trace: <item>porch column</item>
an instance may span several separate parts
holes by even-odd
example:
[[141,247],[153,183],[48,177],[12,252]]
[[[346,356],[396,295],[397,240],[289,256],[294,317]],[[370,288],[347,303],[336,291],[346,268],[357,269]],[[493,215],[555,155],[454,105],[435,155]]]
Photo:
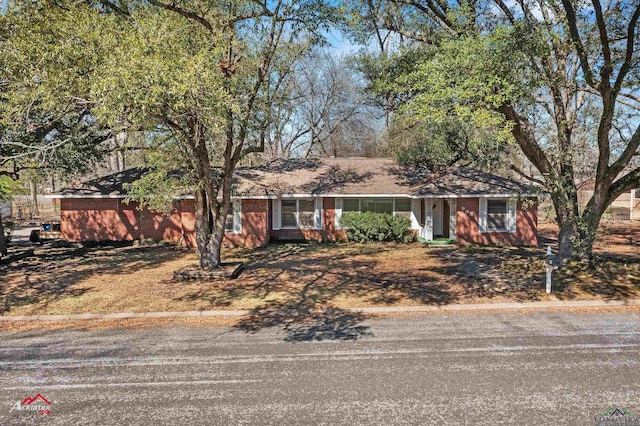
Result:
[[457,204],[456,199],[447,199],[449,207],[449,239],[454,240],[456,239],[456,212]]
[[426,212],[425,217],[425,221],[424,226],[422,232],[422,236],[425,240],[429,241],[433,241],[433,198],[425,198],[423,200]]

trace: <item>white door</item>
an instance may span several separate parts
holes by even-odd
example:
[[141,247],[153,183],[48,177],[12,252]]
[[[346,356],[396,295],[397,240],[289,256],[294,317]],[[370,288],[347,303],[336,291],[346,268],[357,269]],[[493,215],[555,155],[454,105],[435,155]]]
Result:
[[421,229],[420,236],[425,239],[429,241],[433,240],[433,199],[425,198],[421,200]]

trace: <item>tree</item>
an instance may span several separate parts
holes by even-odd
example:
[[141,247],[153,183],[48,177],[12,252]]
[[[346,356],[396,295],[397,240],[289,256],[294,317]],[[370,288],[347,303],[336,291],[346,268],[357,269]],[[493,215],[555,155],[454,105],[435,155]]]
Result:
[[[66,58],[68,63],[58,56],[55,48],[59,38],[64,40],[65,27],[49,28],[46,12],[38,6],[26,14],[21,5],[12,5],[0,18],[0,122],[0,200],[9,199],[17,192],[19,178],[30,175],[33,189],[36,178],[46,173],[57,173],[65,176],[78,175],[85,172],[102,157],[104,151],[99,144],[109,136],[109,131],[103,127],[92,117],[87,104],[77,94],[86,92],[85,68],[73,58]],[[4,226],[0,217],[0,254],[7,254]],[[73,86],[75,97],[62,90],[60,76],[64,76],[64,87]],[[68,72],[71,64],[76,65],[75,72]],[[87,44],[81,44],[78,48],[87,48]],[[75,40],[66,40],[70,45]]]
[[[0,201],[10,200],[12,196],[16,190],[16,182],[9,178],[10,177],[0,175]],[[8,254],[7,247],[7,243],[3,221],[2,215],[0,212],[0,257],[4,256]]]
[[[553,202],[559,227],[558,244],[560,256],[564,259],[576,257],[591,258],[597,227],[606,208],[621,194],[640,184],[640,168],[632,162],[640,144],[640,126],[635,118],[627,128],[622,118],[638,111],[640,99],[636,94],[640,83],[640,58],[638,50],[640,3],[613,0],[603,6],[600,1],[546,0],[506,2],[502,0],[446,2],[396,1],[380,1],[378,6],[395,16],[423,16],[421,23],[413,27],[414,37],[429,52],[396,83],[396,90],[419,92],[406,107],[405,112],[427,119],[436,120],[453,115],[479,126],[499,126],[539,172],[534,176],[517,167],[512,167],[522,176],[541,185],[550,195]],[[590,134],[598,148],[595,163],[595,191],[584,210],[579,212],[575,176],[577,148],[585,139],[576,140],[576,134]],[[598,116],[587,119],[587,109]]]
[[277,88],[280,93],[271,105],[272,116],[270,129],[267,135],[266,158],[288,158],[292,156],[307,157],[312,155],[327,156],[343,156],[351,154],[364,154],[369,152],[377,131],[377,120],[371,108],[367,106],[358,81],[358,74],[344,58],[335,58],[328,49],[314,49],[299,60],[293,71]]
[[[87,101],[96,118],[116,131],[146,131],[157,153],[154,171],[135,192],[143,203],[153,202],[151,192],[141,187],[147,184],[159,184],[166,189],[189,186],[195,191],[196,241],[201,268],[216,268],[220,263],[220,254],[226,216],[229,211],[234,169],[246,156],[263,150],[268,119],[268,107],[271,101],[270,84],[291,71],[296,58],[319,39],[315,32],[322,21],[320,16],[331,9],[317,1],[293,2],[283,0],[272,2],[244,0],[228,2],[182,1],[165,2],[153,0],[148,3],[129,7],[124,3],[105,4],[112,14],[88,5],[70,4],[57,11],[57,22],[52,22],[52,28],[76,26],[73,38],[98,43],[99,58],[92,57],[95,53],[68,46],[59,39],[58,54],[67,58],[79,55],[81,64],[94,59],[98,65],[91,72]],[[185,170],[180,178],[170,172],[176,169]],[[82,25],[90,21],[93,26]]]
[[404,117],[394,121],[387,134],[388,141],[391,150],[398,162],[404,165],[416,165],[431,168],[454,166],[495,167],[503,163],[506,151],[506,144],[495,138],[495,134],[491,130],[479,129],[474,126],[454,118],[447,118],[440,121],[432,121],[414,120],[408,117]]

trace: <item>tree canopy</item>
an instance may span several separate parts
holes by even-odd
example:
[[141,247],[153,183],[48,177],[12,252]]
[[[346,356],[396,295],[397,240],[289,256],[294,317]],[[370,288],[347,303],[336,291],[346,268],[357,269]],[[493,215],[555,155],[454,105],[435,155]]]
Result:
[[[551,195],[560,229],[559,250],[563,258],[578,256],[591,257],[596,228],[604,211],[621,193],[640,185],[640,168],[635,161],[640,143],[640,124],[637,119],[640,98],[636,95],[640,81],[639,31],[640,3],[621,0],[603,4],[599,1],[545,0],[506,2],[499,0],[436,2],[380,0],[364,2],[368,15],[378,26],[412,40],[397,54],[410,56],[413,60],[387,88],[396,92],[411,95],[399,113],[415,120],[441,121],[452,116],[477,127],[496,129],[496,139],[514,142],[525,157],[538,171],[533,175],[514,164],[513,170],[541,187]],[[594,165],[595,193],[584,210],[580,211],[577,199],[576,176],[577,149],[590,145],[596,147]]]

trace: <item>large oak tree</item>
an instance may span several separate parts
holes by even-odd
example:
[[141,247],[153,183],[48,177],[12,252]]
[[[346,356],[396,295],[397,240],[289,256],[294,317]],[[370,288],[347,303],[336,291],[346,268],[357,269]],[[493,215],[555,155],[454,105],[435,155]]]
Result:
[[[377,24],[412,40],[407,50],[419,47],[423,55],[414,66],[383,88],[411,94],[411,99],[404,108],[404,116],[416,119],[439,120],[453,115],[481,127],[501,128],[504,136],[514,141],[537,172],[533,174],[514,166],[519,174],[540,185],[551,195],[559,227],[559,253],[562,258],[582,257],[591,258],[596,231],[604,211],[619,195],[640,185],[640,168],[635,160],[640,144],[640,125],[637,114],[640,107],[640,72],[639,33],[640,3],[621,0],[602,2],[598,0],[519,0],[507,2],[503,0],[456,1],[420,0],[366,0],[367,10],[372,11]],[[585,134],[597,148],[594,171],[595,191],[585,208],[579,209],[575,174],[577,150],[584,146]]]

